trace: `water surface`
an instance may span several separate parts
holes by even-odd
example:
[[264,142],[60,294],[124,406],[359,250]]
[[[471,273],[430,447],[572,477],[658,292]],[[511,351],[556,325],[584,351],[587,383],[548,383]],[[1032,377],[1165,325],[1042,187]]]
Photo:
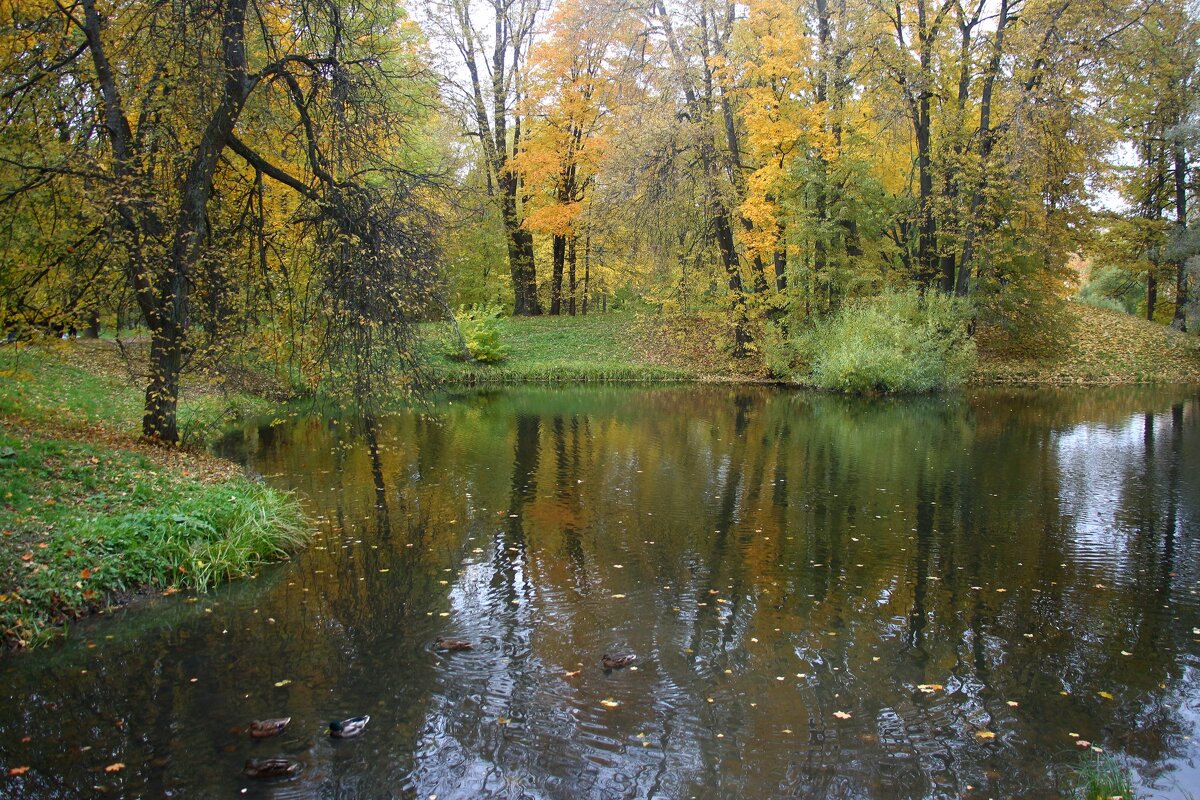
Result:
[[[426,408],[368,421],[296,413],[231,431],[221,448],[276,485],[296,489],[320,524],[312,546],[291,562],[207,596],[166,598],[78,627],[63,646],[0,660],[0,766],[31,769],[0,783],[2,797],[537,798],[862,798],[1055,797],[1083,739],[1127,761],[1148,793],[1171,798],[1200,792],[1200,688],[1195,677],[1200,654],[1200,401],[1196,390],[981,391],[954,398],[867,401],[744,387],[513,389],[451,397]],[[289,755],[304,765],[296,778],[263,782],[240,777],[246,758]],[[365,713],[373,718],[362,738],[337,743],[321,735],[327,720]],[[255,743],[245,733],[249,719],[291,715],[283,736]],[[475,650],[445,655],[431,646],[439,634],[470,639]],[[601,670],[603,653],[636,653],[636,669]]]

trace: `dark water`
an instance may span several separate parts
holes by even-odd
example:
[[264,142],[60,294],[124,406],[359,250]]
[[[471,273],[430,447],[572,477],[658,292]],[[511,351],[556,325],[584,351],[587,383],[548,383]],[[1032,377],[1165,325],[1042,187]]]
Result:
[[[1053,797],[1083,752],[1072,733],[1126,760],[1149,795],[1200,795],[1200,552],[1200,400],[1195,389],[970,394],[964,398],[870,402],[737,387],[521,389],[464,397],[373,425],[298,415],[231,433],[222,447],[276,484],[297,489],[321,524],[313,546],[290,563],[212,595],[163,599],[78,628],[64,646],[0,661],[0,797],[520,798]],[[245,759],[281,754],[299,759],[304,769],[293,779],[258,782],[239,776]],[[337,743],[321,735],[326,720],[365,713],[373,718],[362,738]],[[287,715],[294,721],[281,737],[253,743],[244,732],[249,719]],[[446,655],[431,648],[438,634],[474,640],[474,651]],[[601,671],[605,653],[636,652],[636,670]]]

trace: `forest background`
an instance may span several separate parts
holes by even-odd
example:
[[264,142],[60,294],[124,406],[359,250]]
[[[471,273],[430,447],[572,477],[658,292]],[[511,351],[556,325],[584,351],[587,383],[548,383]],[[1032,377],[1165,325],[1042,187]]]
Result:
[[431,0],[405,8],[387,2],[332,0],[0,0],[0,324],[13,342],[47,332],[133,331],[145,393],[144,435],[176,442],[180,377],[190,370],[243,368],[280,377],[293,392],[343,392],[358,399],[418,381],[429,353],[428,323],[456,319],[457,334],[438,347],[484,363],[504,358],[494,317],[566,317],[629,310],[691,321],[730,359],[759,358],[779,377],[850,391],[928,390],[964,381],[979,344],[1046,358],[1081,333],[1067,304],[1078,300],[1194,332],[1200,229],[1197,225],[1200,13],[1190,0],[831,0],[673,3],[666,0]]

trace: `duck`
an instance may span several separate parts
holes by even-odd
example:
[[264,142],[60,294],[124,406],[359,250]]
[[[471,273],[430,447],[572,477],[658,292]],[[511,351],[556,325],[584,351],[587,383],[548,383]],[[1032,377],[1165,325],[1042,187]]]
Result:
[[328,725],[328,733],[331,738],[347,738],[356,736],[362,733],[370,719],[369,714],[340,721],[331,721]]
[[300,767],[299,763],[286,758],[278,757],[263,759],[250,759],[246,761],[243,771],[244,776],[254,778],[265,778],[289,775],[299,771]]
[[291,717],[284,718],[257,720],[252,721],[249,726],[249,735],[253,738],[257,739],[270,737],[281,733],[291,720]]
[[436,649],[444,651],[456,651],[471,650],[474,646],[472,642],[460,639],[437,637],[435,644]]
[[609,670],[626,667],[636,659],[636,654],[610,655],[606,653],[603,655],[601,663],[605,670]]

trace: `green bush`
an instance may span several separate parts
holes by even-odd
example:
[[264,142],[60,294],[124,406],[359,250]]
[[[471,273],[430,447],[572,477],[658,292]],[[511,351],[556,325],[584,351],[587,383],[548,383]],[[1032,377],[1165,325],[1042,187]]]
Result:
[[851,302],[798,336],[796,342],[799,358],[808,365],[808,373],[800,379],[822,388],[849,393],[922,393],[959,385],[966,380],[975,362],[975,344],[966,331],[971,309],[965,301],[933,293],[923,296],[914,291],[904,292],[890,291],[876,297]]
[[1139,304],[1144,298],[1144,286],[1137,276],[1116,267],[1106,267],[1093,271],[1087,284],[1082,287],[1078,294],[1079,300],[1093,306],[1109,310],[1130,314],[1136,314]]
[[[456,316],[457,327],[471,359],[479,363],[492,364],[502,361],[507,357],[508,350],[500,341],[498,320],[504,311],[496,304],[478,304],[465,308],[461,308]],[[457,360],[464,360],[458,342],[454,342],[451,349],[446,352],[447,357]]]

